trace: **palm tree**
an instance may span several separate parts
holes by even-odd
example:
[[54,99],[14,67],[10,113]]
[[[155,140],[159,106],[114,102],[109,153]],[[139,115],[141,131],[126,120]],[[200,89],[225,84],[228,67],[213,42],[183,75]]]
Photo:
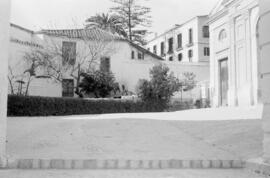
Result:
[[104,13],[100,14],[96,14],[96,15],[91,17],[86,20],[86,28],[98,27],[99,28],[108,31],[112,33],[116,33],[124,37],[127,37],[127,34],[124,29],[123,24],[120,17],[116,15],[111,15],[107,13]]

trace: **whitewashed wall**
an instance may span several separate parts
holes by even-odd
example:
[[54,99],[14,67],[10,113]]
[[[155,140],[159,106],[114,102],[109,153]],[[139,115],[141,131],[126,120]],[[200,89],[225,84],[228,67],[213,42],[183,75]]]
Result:
[[[213,100],[211,106],[218,107],[220,103],[219,99],[220,95],[219,84],[220,86],[219,67],[219,60],[226,58],[228,58],[229,81],[228,100],[228,105],[231,106],[255,105],[259,102],[257,97],[258,89],[258,73],[257,69],[258,67],[256,37],[256,26],[258,18],[259,9],[257,0],[244,0],[240,1],[236,1],[227,8],[223,7],[223,13],[217,12],[210,15],[210,45],[211,49],[210,70],[210,81],[211,93]],[[219,40],[219,36],[222,30],[226,30],[227,38],[222,41]]]
[[0,51],[0,59],[1,63],[0,68],[0,80],[1,84],[0,91],[0,167],[5,167],[6,165],[7,158],[6,157],[6,148],[7,116],[7,89],[8,87],[7,82],[7,78],[8,60],[9,38],[9,29],[10,7],[10,1],[8,0],[1,0],[0,3],[0,42],[1,46]]
[[260,3],[260,20],[258,25],[259,33],[259,41],[258,39],[260,50],[259,56],[260,58],[260,68],[259,66],[261,76],[260,85],[262,95],[261,99],[264,104],[263,120],[264,138],[264,156],[263,154],[264,160],[268,163],[270,163],[270,62],[269,58],[270,54],[270,33],[269,35],[270,27],[270,1],[268,0],[261,0]]

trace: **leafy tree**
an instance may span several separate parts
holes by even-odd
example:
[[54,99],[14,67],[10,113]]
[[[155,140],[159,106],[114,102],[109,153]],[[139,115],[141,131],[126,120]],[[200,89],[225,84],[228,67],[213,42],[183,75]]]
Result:
[[183,92],[187,92],[193,90],[196,86],[197,81],[195,80],[196,76],[194,73],[190,72],[184,72],[183,74],[184,78],[181,81],[181,87],[180,85],[181,93],[181,101],[182,99]]
[[115,13],[120,17],[121,17],[123,27],[128,35],[129,40],[142,44],[144,43],[143,37],[147,34],[147,30],[143,29],[139,29],[139,28],[144,27],[150,27],[151,25],[151,17],[149,14],[152,10],[148,7],[143,6],[139,4],[139,0],[110,0],[113,2],[117,4],[117,6],[112,8],[111,7],[111,11]]
[[112,15],[108,13],[104,13],[100,14],[96,14],[96,15],[91,17],[86,20],[86,28],[98,27],[99,28],[108,31],[112,33],[116,33],[124,37],[127,37],[127,33],[126,33],[124,28],[123,27],[121,19],[119,16],[114,14]]
[[186,72],[184,73],[183,74],[184,77],[183,82],[183,91],[189,91],[195,88],[196,87],[196,83],[197,83],[195,79],[196,77],[196,75],[194,73],[190,72]]
[[181,85],[180,81],[176,78],[172,72],[170,73],[168,67],[162,64],[160,65],[154,66],[150,71],[150,81],[145,80],[141,80],[139,84],[138,93],[139,96],[144,102],[153,104],[157,104],[163,109],[167,108],[171,98],[176,91],[179,91]]
[[115,81],[114,75],[110,72],[105,72],[98,70],[99,71],[95,71],[88,73],[82,73],[81,75],[83,78],[80,83],[79,85],[80,91],[81,94],[86,95],[94,94],[96,98],[104,98],[110,95],[111,92],[114,91],[117,84]]

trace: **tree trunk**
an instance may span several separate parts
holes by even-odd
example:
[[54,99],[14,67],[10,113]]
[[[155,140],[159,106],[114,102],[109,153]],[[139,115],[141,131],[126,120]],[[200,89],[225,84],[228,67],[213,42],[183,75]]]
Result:
[[129,3],[128,12],[129,10],[128,14],[129,18],[128,16],[128,22],[129,34],[129,38],[131,42],[132,40],[132,31],[131,27],[132,29],[131,24],[131,0],[129,0]]

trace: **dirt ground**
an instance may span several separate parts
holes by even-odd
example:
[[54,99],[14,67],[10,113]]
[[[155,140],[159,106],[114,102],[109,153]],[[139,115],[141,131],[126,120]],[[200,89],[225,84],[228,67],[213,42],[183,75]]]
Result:
[[7,148],[9,157],[14,158],[75,159],[235,159],[242,158],[246,159],[256,157],[262,154],[262,147],[261,143],[262,137],[262,131],[260,127],[261,120],[212,121],[167,121],[144,119],[88,119],[84,117],[83,119],[70,119],[64,117],[62,118],[8,118],[8,141]]

